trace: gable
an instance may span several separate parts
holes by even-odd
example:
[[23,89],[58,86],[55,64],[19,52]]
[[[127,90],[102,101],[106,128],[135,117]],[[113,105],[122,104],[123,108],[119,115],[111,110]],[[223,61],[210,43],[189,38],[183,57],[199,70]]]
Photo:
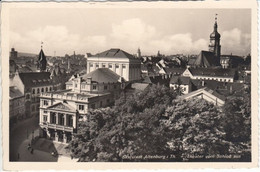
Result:
[[182,76],[189,77],[193,77],[193,76],[189,69],[188,68],[183,72]]

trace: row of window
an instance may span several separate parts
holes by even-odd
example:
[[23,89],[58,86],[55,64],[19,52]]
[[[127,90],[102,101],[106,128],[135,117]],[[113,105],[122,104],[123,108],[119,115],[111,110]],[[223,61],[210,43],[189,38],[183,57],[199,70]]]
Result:
[[46,87],[45,89],[43,88],[39,89],[41,88],[33,89],[32,90],[32,94],[40,94],[41,91],[42,93],[45,92],[52,91],[52,87]]
[[[50,123],[53,124],[63,125],[72,127],[73,125],[73,119],[72,115],[69,115],[67,121],[65,125],[65,115],[58,115],[58,120],[57,122],[56,116],[55,114],[51,114],[50,119]],[[48,121],[48,117],[47,115],[43,115],[43,121],[46,122]]]
[[214,80],[226,82],[231,82],[231,79],[226,79],[212,78],[208,78],[196,77],[196,79],[201,79],[210,80]]
[[[96,68],[103,67],[101,68],[106,68],[106,64],[95,64]],[[112,64],[108,64],[108,68],[112,68]],[[115,64],[115,68],[119,68],[119,65],[117,64]],[[90,66],[91,67],[95,66],[91,63],[89,64]],[[122,65],[122,68],[126,68],[126,65]]]

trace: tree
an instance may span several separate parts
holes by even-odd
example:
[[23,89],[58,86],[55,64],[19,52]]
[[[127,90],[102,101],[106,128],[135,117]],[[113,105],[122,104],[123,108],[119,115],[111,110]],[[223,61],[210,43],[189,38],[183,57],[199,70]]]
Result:
[[167,108],[166,112],[170,119],[164,123],[174,135],[171,138],[172,153],[176,155],[176,160],[189,160],[189,157],[200,155],[204,158],[208,155],[212,155],[218,153],[226,153],[228,150],[228,148],[224,141],[225,132],[223,132],[223,129],[219,126],[222,115],[219,109],[212,104],[202,99],[192,99],[187,101],[183,100],[179,100],[175,101],[171,107]]

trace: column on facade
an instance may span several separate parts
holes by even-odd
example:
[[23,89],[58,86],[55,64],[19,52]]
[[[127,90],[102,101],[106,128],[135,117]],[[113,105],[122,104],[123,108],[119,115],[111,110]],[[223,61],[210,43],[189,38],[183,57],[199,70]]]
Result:
[[116,73],[116,63],[112,63],[112,71]]
[[55,141],[58,141],[59,136],[57,130],[55,130],[54,133],[55,137]]
[[51,112],[49,110],[47,113],[47,123],[51,123],[50,122],[51,114],[50,116]]
[[123,67],[122,69],[123,64],[121,62],[119,65],[119,70],[120,76],[124,77],[123,76]]
[[77,114],[73,115],[73,128],[76,128],[76,115]]
[[65,131],[63,131],[63,142],[66,143],[67,141],[67,136]]
[[57,113],[55,113],[56,119],[56,124],[58,124],[58,120],[59,114]]
[[126,74],[127,78],[125,78],[128,82],[130,79],[130,74],[129,76],[130,70],[130,64],[128,64],[130,63],[126,64]]
[[94,62],[93,64],[93,68],[94,70],[92,71],[96,70],[96,64],[98,63]]
[[64,126],[68,125],[67,124],[67,114],[63,114],[64,116]]
[[43,110],[41,108],[40,113],[39,123],[42,124],[43,122]]

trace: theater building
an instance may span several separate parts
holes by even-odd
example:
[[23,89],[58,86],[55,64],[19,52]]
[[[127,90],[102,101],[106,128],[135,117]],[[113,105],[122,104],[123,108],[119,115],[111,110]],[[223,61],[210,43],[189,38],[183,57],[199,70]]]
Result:
[[82,76],[77,75],[71,78],[66,84],[66,88],[65,90],[42,93],[40,99],[40,126],[42,129],[42,136],[59,142],[68,143],[73,137],[73,136],[77,131],[77,125],[79,118],[87,116],[88,111],[91,109],[101,108],[110,105],[115,99],[119,97],[121,90],[122,85],[124,82],[123,78],[118,75],[112,71],[106,68],[100,68]]

